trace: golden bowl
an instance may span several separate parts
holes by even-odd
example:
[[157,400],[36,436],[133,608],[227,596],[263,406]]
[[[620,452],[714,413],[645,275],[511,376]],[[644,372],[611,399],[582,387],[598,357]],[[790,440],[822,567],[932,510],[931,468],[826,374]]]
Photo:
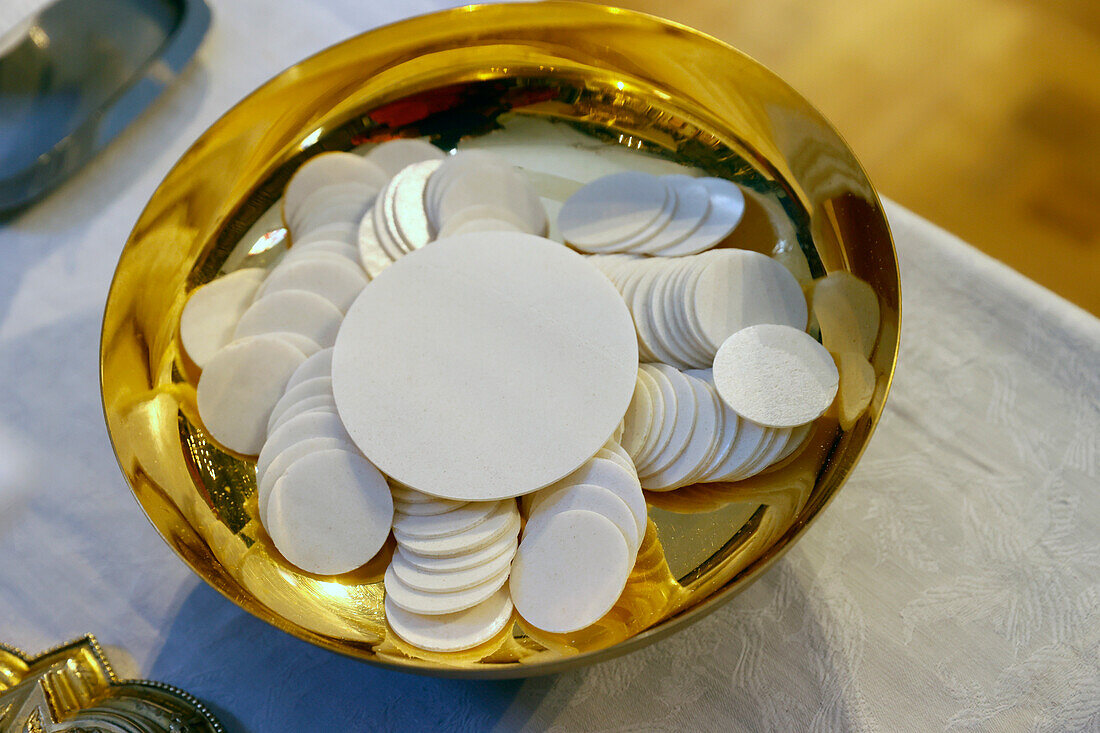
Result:
[[[595,5],[553,2],[459,8],[405,21],[354,37],[287,69],[231,109],[189,149],[154,193],[122,252],[107,303],[101,343],[101,381],[106,422],[120,466],[149,519],[176,553],[206,581],[251,614],[317,645],[388,667],[462,677],[501,678],[558,671],[622,654],[683,628],[743,590],[792,545],[837,492],[868,443],[887,396],[896,360],[901,307],[896,257],[881,204],[852,152],[824,118],[779,78],[742,53],[693,30],[650,16]],[[461,654],[432,654],[411,649],[386,631],[380,582],[387,552],[356,573],[327,578],[303,574],[277,555],[256,517],[253,461],[226,453],[206,437],[195,409],[196,370],[180,349],[177,325],[188,292],[242,262],[269,262],[281,234],[275,203],[295,167],[319,151],[350,148],[402,134],[428,136],[445,147],[467,140],[546,145],[565,153],[586,147],[602,154],[685,164],[737,181],[754,196],[741,229],[769,227],[768,211],[790,222],[789,232],[770,232],[775,256],[798,259],[805,279],[844,269],[873,286],[881,314],[871,361],[876,379],[871,405],[845,427],[828,415],[818,420],[809,447],[780,468],[739,483],[703,485],[649,496],[651,520],[637,566],[618,605],[596,625],[572,635],[542,635],[517,623],[486,645]],[[530,135],[539,125],[563,133],[554,143]]]

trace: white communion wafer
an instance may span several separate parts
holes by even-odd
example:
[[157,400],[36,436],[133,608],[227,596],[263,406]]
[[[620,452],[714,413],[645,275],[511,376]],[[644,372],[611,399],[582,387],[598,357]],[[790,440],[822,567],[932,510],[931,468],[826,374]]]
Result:
[[499,506],[497,502],[472,502],[443,514],[422,516],[408,515],[396,515],[394,521],[394,531],[399,542],[408,537],[416,539],[426,539],[449,536],[471,529],[486,520]]
[[414,503],[403,502],[395,494],[394,498],[395,510],[407,515],[418,516],[428,516],[446,513],[466,505],[467,503],[441,499],[434,499],[430,501]]
[[393,511],[389,489],[384,478],[376,468],[358,454],[337,448],[311,453],[293,462],[273,486],[267,509],[267,530],[277,548],[291,563],[308,572],[324,575],[340,574],[362,566],[379,551],[389,534]]
[[383,204],[388,221],[392,221],[393,227],[405,246],[410,250],[420,248],[433,239],[433,231],[427,216],[425,205],[425,191],[428,179],[441,164],[441,160],[427,160],[410,165],[395,176]]
[[831,356],[823,346],[803,331],[788,326],[765,324],[742,329],[728,338],[716,354],[713,372],[714,382],[720,396],[733,410],[746,419],[770,427],[794,427],[816,419],[830,406],[837,393],[839,373]]
[[675,187],[661,179],[661,184],[665,185],[669,192],[665,205],[654,220],[639,233],[631,237],[613,244],[610,250],[628,252],[645,252],[651,243],[666,227],[675,215],[679,205],[678,192]]
[[440,499],[416,490],[401,485],[395,482],[390,486],[394,497],[408,503],[432,502],[441,501],[448,501],[450,500]]
[[554,633],[567,633],[592,625],[612,608],[624,589],[631,567],[631,554],[622,533],[609,519],[589,511],[571,510],[553,514],[537,533],[524,536],[514,560],[509,584],[513,602],[523,619],[538,629]]
[[460,500],[489,500],[522,495],[562,478],[594,454],[616,429],[631,399],[637,372],[637,345],[629,313],[612,284],[584,258],[555,242],[527,234],[489,232],[448,238],[403,257],[361,293],[342,324],[333,359],[334,395],[350,434],[371,461],[400,483],[436,496]]
[[695,424],[688,442],[680,456],[664,469],[641,477],[641,483],[644,489],[659,491],[666,491],[690,484],[690,479],[700,474],[700,468],[709,465],[720,442],[720,431],[723,425],[722,418],[722,404],[704,382],[686,374],[681,375],[695,392],[695,400],[697,407]]
[[339,152],[329,152],[315,156],[304,163],[289,180],[283,199],[283,209],[284,221],[290,222],[288,216],[295,211],[310,194],[324,186],[345,182],[356,182],[366,184],[378,189],[384,186],[389,177],[380,167],[353,153]]
[[367,283],[367,278],[357,263],[341,256],[340,261],[335,261],[316,258],[281,263],[270,275],[263,285],[263,296],[284,290],[303,290],[317,294],[329,301],[341,311],[345,312]]
[[694,316],[708,345],[717,350],[730,335],[746,327],[761,324],[781,324],[800,330],[806,328],[807,310],[805,298],[796,279],[784,266],[766,255],[746,250],[723,249],[700,255],[707,258],[706,267],[696,282],[693,296]]
[[397,575],[391,563],[384,576],[386,596],[392,603],[414,613],[429,615],[435,615],[458,612],[476,605],[486,600],[508,581],[509,567],[504,569],[480,584],[460,590],[445,592],[431,592],[418,590],[404,583]]
[[300,414],[318,411],[337,414],[334,400],[330,393],[301,399],[285,409],[277,419],[269,422],[269,434],[275,429],[288,420]]
[[307,358],[299,367],[291,377],[286,386],[287,391],[300,383],[316,377],[331,376],[332,353],[333,349],[329,347],[318,351]]
[[468,529],[456,534],[425,539],[420,539],[403,536],[399,544],[416,554],[431,557],[451,557],[476,551],[492,543],[503,536],[518,533],[520,525],[520,517],[514,500],[503,503],[483,521]]
[[[625,415],[623,437],[623,446],[632,457],[638,455],[648,437],[654,425],[654,407],[649,388],[642,381],[644,373],[640,371],[637,380],[631,402]],[[648,379],[652,379],[648,375],[644,375]]]
[[328,437],[351,441],[338,415],[321,412],[308,412],[289,419],[274,430],[263,444],[256,462],[257,475],[263,474],[274,458],[284,450],[295,443],[312,438],[321,437]]
[[663,180],[675,190],[677,197],[677,206],[673,216],[665,226],[648,241],[633,250],[638,252],[659,254],[664,257],[674,257],[699,252],[698,245],[685,246],[685,240],[698,229],[708,214],[710,207],[710,196],[705,186],[692,177],[681,175],[664,176]]
[[667,400],[665,418],[666,422],[672,419],[673,427],[667,443],[644,465],[638,465],[639,474],[644,477],[664,470],[682,455],[690,441],[697,421],[699,409],[695,392],[685,376],[676,368],[663,364],[653,364],[650,372],[659,382],[663,380],[669,383],[675,393],[675,412],[667,411]]
[[703,382],[721,414],[721,433],[719,442],[709,462],[705,465],[701,465],[697,474],[689,478],[691,483],[706,480],[722,465],[732,448],[739,435],[741,428],[741,418],[726,405],[717,394],[712,382],[712,374],[710,369],[685,371],[686,375],[692,376]]
[[733,232],[742,219],[745,207],[745,196],[737,185],[724,179],[708,177],[697,179],[707,190],[710,197],[710,207],[700,226],[683,241],[670,250],[662,251],[662,255],[689,254],[706,250],[719,243]]
[[784,460],[793,454],[806,444],[813,430],[813,423],[808,423],[791,430],[786,443],[782,451],[772,462],[769,466],[774,465]]
[[745,469],[740,478],[747,478],[758,473],[777,461],[784,451],[794,428],[775,428],[773,437],[764,451]]
[[347,260],[354,265],[359,273],[364,274],[359,263],[359,255],[356,247],[344,241],[321,239],[316,239],[291,248],[279,263],[279,266],[284,266],[302,259],[318,259],[308,256],[322,253],[335,254]]
[[514,555],[518,542],[518,524],[516,533],[506,534],[486,546],[475,551],[449,557],[432,557],[420,555],[403,546],[399,550],[411,564],[423,571],[443,574],[462,571],[481,566],[502,554],[507,553]]
[[438,211],[434,220],[444,223],[460,211],[476,205],[498,205],[512,212],[523,224],[523,232],[541,235],[547,232],[547,215],[541,200],[534,191],[524,174],[510,164],[484,166],[476,169],[466,168],[460,174],[452,176],[448,185],[439,196]]
[[535,494],[529,502],[528,516],[537,510],[541,501],[550,496],[557,489],[572,485],[589,484],[599,486],[610,491],[624,501],[634,517],[639,536],[643,537],[648,515],[645,499],[637,477],[612,460],[593,458],[564,480]]
[[295,385],[287,389],[272,409],[268,425],[269,433],[271,428],[287,409],[303,399],[319,396],[331,396],[331,377],[320,376]]
[[290,377],[306,357],[300,350],[280,339],[262,336],[238,340],[219,350],[203,370],[197,389],[197,406],[204,425],[214,440],[241,454],[257,454],[264,444],[268,417]]
[[613,461],[629,472],[634,474],[635,468],[630,458],[605,447],[596,453],[595,457],[604,458]]
[[408,166],[425,160],[441,160],[446,158],[446,153],[429,142],[421,139],[411,138],[401,138],[387,141],[380,143],[366,154],[366,160],[375,164],[385,171],[388,176],[393,177]]
[[514,226],[517,231],[524,231],[524,222],[512,212],[502,207],[488,204],[479,204],[457,211],[441,225],[437,234],[437,239],[455,234],[455,229],[461,227],[470,222],[480,220],[492,220],[506,222]]
[[356,196],[346,195],[323,203],[301,214],[297,223],[291,225],[293,235],[304,236],[317,229],[339,223],[351,223],[360,221],[364,213],[370,209],[373,203],[373,199],[364,200]]
[[314,242],[325,241],[334,241],[354,244],[358,228],[357,224],[346,222],[340,222],[315,229],[301,237],[292,239],[292,244],[290,251]]
[[356,452],[357,450],[349,440],[341,438],[321,437],[304,439],[289,446],[273,458],[263,471],[257,471],[256,494],[260,520],[267,526],[267,506],[271,491],[275,483],[289,467],[293,463],[306,455],[324,450],[339,449]]
[[312,339],[299,333],[295,333],[282,331],[273,331],[262,335],[264,335],[282,340],[295,347],[308,357],[318,352],[321,347]]
[[183,347],[193,362],[201,368],[213,357],[216,352],[231,341],[239,319],[251,303],[255,293],[266,276],[266,271],[260,268],[245,268],[220,277],[202,286],[191,293],[180,317],[180,336]]
[[[353,182],[343,182],[325,186],[314,191],[293,211],[287,210],[287,224],[293,236],[302,239],[307,233],[306,221],[319,211],[332,205],[337,204],[361,211],[366,209],[373,201],[379,191],[379,187]],[[328,226],[339,222],[333,221],[321,226]],[[320,227],[309,227],[307,231],[312,231]]]
[[489,641],[512,620],[513,606],[507,586],[502,586],[488,599],[468,609],[451,614],[429,615],[410,613],[394,603],[387,597],[385,603],[386,620],[390,628],[398,637],[419,648],[437,652],[453,652],[472,648]]
[[452,228],[447,234],[447,236],[489,231],[500,231],[521,232],[524,230],[507,221],[496,219],[473,219]]
[[407,559],[400,549],[394,554],[391,566],[396,576],[407,586],[422,592],[453,592],[467,589],[487,582],[509,568],[515,552],[505,552],[483,564],[461,571],[449,573],[434,573],[423,571]]
[[326,299],[314,293],[296,290],[274,292],[255,301],[241,317],[236,329],[235,338],[278,332],[298,333],[311,339],[323,348],[333,345],[343,317],[342,312]]
[[623,500],[608,489],[590,484],[579,484],[556,490],[541,501],[533,511],[524,529],[525,534],[537,534],[543,524],[554,514],[570,510],[582,510],[594,512],[611,520],[622,533],[626,540],[632,556],[636,554],[641,541],[641,537],[632,513]]
[[[648,392],[653,406],[650,429],[641,447],[637,452],[631,451],[630,455],[635,467],[645,461],[653,454],[662,438],[662,432],[665,428],[664,419],[666,409],[661,388],[646,368],[639,367],[638,382],[644,386]],[[624,433],[624,448],[627,437]]]
[[661,179],[645,173],[629,171],[602,177],[587,184],[566,200],[558,216],[558,228],[568,243],[587,251],[604,251],[612,248],[616,243],[637,235],[658,218],[672,193]]

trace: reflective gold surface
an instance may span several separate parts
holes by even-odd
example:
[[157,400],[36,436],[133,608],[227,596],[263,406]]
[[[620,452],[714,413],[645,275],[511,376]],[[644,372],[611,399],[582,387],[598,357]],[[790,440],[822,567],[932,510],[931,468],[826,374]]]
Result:
[[223,727],[200,702],[187,693],[162,683],[139,680],[118,680],[106,656],[94,637],[90,634],[34,657],[0,643],[0,733],[42,733],[61,730],[86,733],[223,733]]
[[[895,254],[880,203],[854,156],[822,117],[778,78],[738,52],[698,33],[648,16],[589,5],[546,3],[468,7],[414,19],[353,38],[287,70],[245,99],[210,128],[168,174],[137,223],[120,260],[106,309],[101,348],[101,376],[106,420],[120,465],[143,509],[171,547],[202,577],[247,611],[305,640],[379,664],[452,676],[514,677],[561,670],[632,650],[683,627],[744,588],[784,552],[835,494],[867,444],[889,389],[897,352],[900,300]],[[566,636],[529,633],[521,619],[506,633],[471,652],[441,656],[413,649],[386,634],[380,578],[392,546],[359,572],[329,579],[303,574],[278,556],[256,518],[253,462],[224,452],[206,438],[195,408],[196,367],[182,355],[177,336],[178,316],[189,291],[228,269],[269,262],[282,247],[275,203],[291,173],[308,157],[324,150],[347,149],[400,134],[427,135],[444,147],[484,140],[529,145],[532,120],[566,131],[559,144],[562,155],[582,149],[638,159],[640,166],[677,162],[737,181],[750,192],[750,211],[731,244],[756,232],[777,245],[771,251],[805,281],[844,268],[872,285],[882,313],[873,354],[876,387],[869,408],[845,431],[829,415],[819,420],[807,448],[777,469],[740,483],[697,486],[650,497],[651,523],[627,590],[611,613],[591,628]]]

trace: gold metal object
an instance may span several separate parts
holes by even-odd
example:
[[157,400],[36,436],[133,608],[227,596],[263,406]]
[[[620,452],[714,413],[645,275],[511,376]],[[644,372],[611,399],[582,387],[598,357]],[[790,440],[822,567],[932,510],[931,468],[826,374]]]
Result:
[[223,733],[223,727],[201,703],[189,694],[165,684],[140,680],[118,680],[103,651],[91,634],[33,657],[27,655],[14,648],[0,644],[0,733],[48,733],[52,730],[95,733]]
[[[148,203],[122,254],[106,307],[101,348],[101,379],[106,420],[121,468],[147,516],[178,555],[221,593],[261,619],[317,645],[389,667],[461,677],[514,677],[564,670],[636,649],[689,624],[745,588],[792,545],[839,489],[869,441],[889,390],[898,348],[900,297],[896,258],[882,207],[861,166],[826,120],[782,81],[745,55],[709,37],[658,18],[589,4],[551,3],[467,7],[412,19],[358,36],[293,66],[257,90],[215,123],[178,162]],[[444,148],[489,132],[507,136],[530,120],[549,120],[580,135],[592,149],[675,160],[736,181],[750,192],[746,219],[735,233],[741,246],[755,232],[777,243],[771,252],[804,279],[844,269],[872,285],[882,312],[873,354],[876,388],[868,409],[846,430],[828,415],[818,421],[807,448],[777,469],[739,483],[702,485],[649,496],[651,523],[627,590],[615,608],[592,628],[564,637],[527,633],[521,619],[510,632],[468,653],[438,655],[412,649],[387,633],[382,605],[386,551],[359,572],[333,577],[306,575],[279,557],[256,517],[254,463],[224,451],[206,436],[194,406],[197,371],[180,349],[176,324],[188,292],[229,268],[269,263],[281,234],[269,211],[296,167],[313,154],[406,135],[428,135]],[[258,229],[264,234],[250,250],[237,248],[243,234]]]

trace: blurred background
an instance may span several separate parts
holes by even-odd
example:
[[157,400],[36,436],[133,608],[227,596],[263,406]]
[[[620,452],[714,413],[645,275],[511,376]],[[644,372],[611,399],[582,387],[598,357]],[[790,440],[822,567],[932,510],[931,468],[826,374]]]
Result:
[[[668,17],[719,37],[770,67],[818,107],[849,142],[881,192],[1095,314],[1100,315],[1100,89],[1100,0],[607,0],[621,6]],[[47,0],[0,0],[0,33]],[[349,21],[376,0],[344,0]],[[277,69],[298,59],[281,57],[270,65]],[[212,2],[216,30],[219,1]],[[419,12],[414,2],[404,12]]]
[[879,191],[1093,313],[1100,315],[1100,0],[675,0],[617,0],[616,5],[671,18],[720,38],[771,68],[825,113],[853,148]]

